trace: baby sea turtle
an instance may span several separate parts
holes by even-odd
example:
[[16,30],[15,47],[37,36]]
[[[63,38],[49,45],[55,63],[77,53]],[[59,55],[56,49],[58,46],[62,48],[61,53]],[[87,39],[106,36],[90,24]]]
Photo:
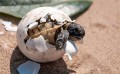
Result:
[[43,36],[45,40],[51,44],[55,45],[56,49],[56,50],[60,50],[63,49],[63,48],[65,45],[68,39],[73,40],[73,41],[80,40],[84,37],[85,33],[84,28],[78,24],[73,21],[66,21],[68,20],[59,21],[58,19],[54,18],[54,16],[53,15],[48,13],[48,14],[45,15],[45,16],[38,19],[34,22],[29,24],[27,27],[28,27],[27,33],[28,35],[24,40],[25,44],[27,41],[27,40],[31,38],[32,39],[40,36],[41,35]]

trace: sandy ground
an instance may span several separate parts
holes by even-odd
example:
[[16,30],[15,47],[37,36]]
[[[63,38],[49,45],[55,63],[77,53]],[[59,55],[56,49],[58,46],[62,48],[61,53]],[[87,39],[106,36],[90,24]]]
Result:
[[[77,43],[79,50],[78,55],[74,56],[73,61],[69,61],[67,57],[65,56],[62,58],[54,62],[45,64],[41,64],[41,69],[39,73],[42,74],[120,74],[120,32],[120,0],[94,0],[92,5],[88,10],[87,12],[77,18],[76,21],[77,22],[83,26],[84,26],[86,33],[86,35],[84,39],[84,43],[82,45],[78,44]],[[0,35],[0,74],[18,74],[17,70],[16,69],[17,67],[28,59],[22,54],[17,46],[15,32],[11,32],[5,31],[3,26],[1,24],[0,27],[0,33],[1,31],[5,33],[4,35]],[[0,15],[0,19],[2,20],[6,20],[11,21],[15,24],[18,24],[19,21],[20,20],[10,16]]]

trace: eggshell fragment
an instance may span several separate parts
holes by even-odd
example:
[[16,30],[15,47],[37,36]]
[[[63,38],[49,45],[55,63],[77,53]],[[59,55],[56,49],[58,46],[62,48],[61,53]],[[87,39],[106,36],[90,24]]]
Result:
[[28,61],[20,65],[19,66],[17,69],[19,73],[20,74],[38,74],[39,72],[40,67],[41,68],[40,64],[37,63],[32,61]]
[[[40,52],[44,52],[48,49],[46,45],[46,41],[45,41],[43,36],[40,35],[38,38],[30,39],[27,41],[26,46],[29,48],[27,49],[33,50],[34,49],[36,51]],[[43,49],[45,50],[40,50]]]
[[40,23],[46,22],[46,18],[41,18],[40,21]]
[[38,22],[33,22],[35,23],[31,23],[28,28],[31,29],[35,28],[38,24]]
[[72,60],[72,55],[76,54],[78,51],[78,50],[74,42],[70,40],[68,40],[66,44],[65,50],[67,57],[68,55],[69,60]]

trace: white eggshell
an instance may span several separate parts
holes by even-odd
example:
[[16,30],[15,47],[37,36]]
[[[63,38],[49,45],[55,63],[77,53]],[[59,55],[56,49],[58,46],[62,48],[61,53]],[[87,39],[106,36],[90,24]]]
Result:
[[69,60],[72,60],[72,55],[76,54],[78,51],[78,50],[74,42],[70,40],[68,40],[65,47],[65,51],[67,56],[68,56]]
[[19,74],[38,74],[39,72],[40,67],[41,68],[40,64],[37,63],[32,61],[28,61],[18,66],[17,71],[18,69]]
[[33,22],[35,23],[31,23],[28,28],[31,29],[35,28],[38,24],[38,22]]
[[30,50],[36,49],[35,50],[40,52],[44,52],[48,49],[46,45],[46,41],[44,40],[43,36],[40,35],[38,38],[30,39],[28,39],[28,41],[26,43],[27,48]]
[[46,22],[46,18],[41,18],[40,21],[40,23]]
[[68,40],[66,44],[65,50],[66,49],[65,51],[71,55],[77,52],[78,49],[77,48],[74,42],[70,40]]
[[71,20],[68,15],[67,15],[64,13],[54,8],[50,7],[40,7],[38,8],[37,8],[31,11],[23,17],[18,26],[17,35],[17,40],[18,46],[21,51],[24,55],[30,59],[38,62],[42,62],[42,63],[54,61],[62,57],[65,53],[65,52],[66,51],[62,50],[57,51],[55,47],[55,46],[50,44],[45,41],[43,36],[40,36],[36,38],[32,39],[29,39],[25,44],[24,40],[27,36],[27,32],[28,28],[27,26],[31,23],[35,22],[38,19],[45,16],[47,13],[48,15],[48,13],[53,15],[55,19],[59,20],[60,21],[66,20],[71,21]]

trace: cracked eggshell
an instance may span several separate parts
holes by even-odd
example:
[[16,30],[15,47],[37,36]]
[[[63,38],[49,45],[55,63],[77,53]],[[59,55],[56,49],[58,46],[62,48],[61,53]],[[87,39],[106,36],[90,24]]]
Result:
[[56,20],[61,21],[62,21],[66,20],[71,21],[70,17],[64,13],[54,8],[50,7],[40,7],[38,8],[37,8],[31,11],[23,17],[18,26],[17,35],[17,40],[18,46],[21,51],[24,55],[30,59],[35,61],[44,63],[47,62],[51,62],[56,60],[62,57],[65,53],[65,51],[63,49],[58,51],[56,50],[55,46],[50,44],[45,41],[44,37],[40,35],[40,36],[36,38],[30,39],[25,43],[24,40],[27,36],[27,32],[28,28],[27,26],[31,23],[35,22],[38,19],[45,16],[47,13],[48,15],[48,13],[53,15],[52,18],[53,16]]

